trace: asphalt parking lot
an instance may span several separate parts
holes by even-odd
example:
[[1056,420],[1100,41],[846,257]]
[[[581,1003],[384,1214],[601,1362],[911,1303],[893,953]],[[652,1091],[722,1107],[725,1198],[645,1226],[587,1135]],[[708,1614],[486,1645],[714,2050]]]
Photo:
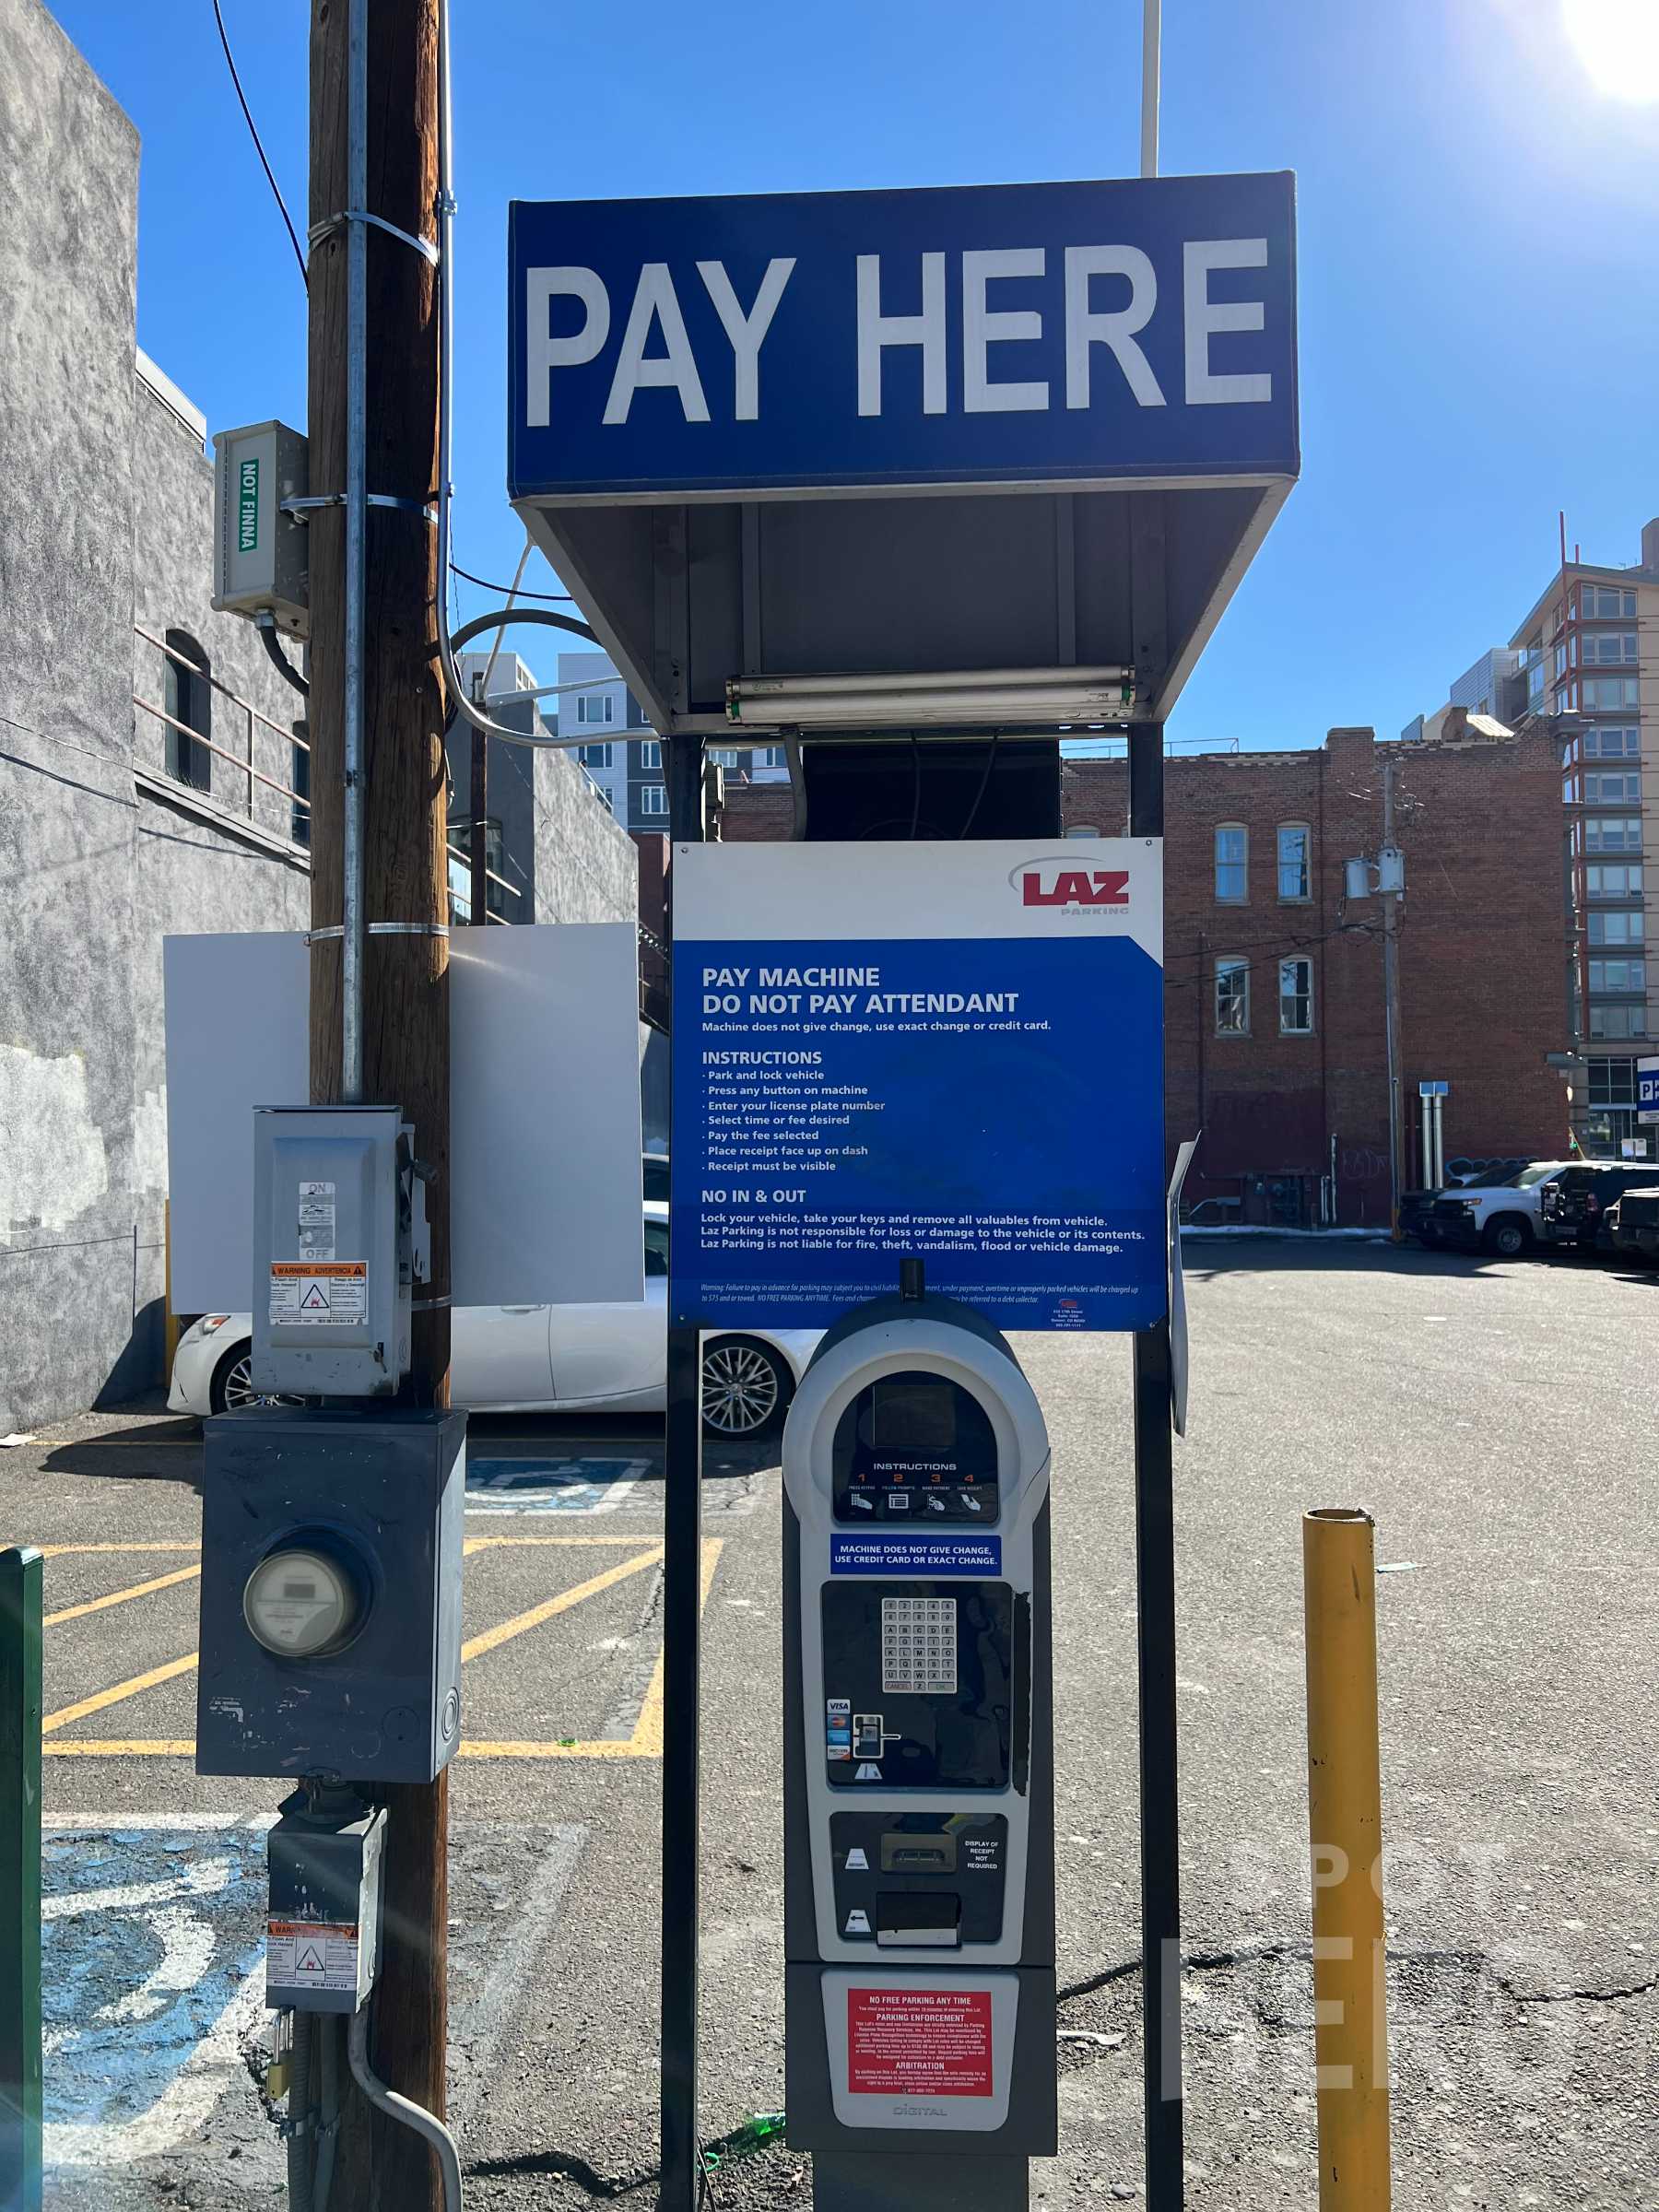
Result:
[[[1397,2206],[1659,2207],[1659,1810],[1652,1753],[1659,1734],[1659,1399],[1653,1374],[1659,1277],[1569,1261],[1489,1264],[1371,1246],[1222,1240],[1187,1245],[1193,1347],[1191,1437],[1178,1449],[1188,2201],[1236,2212],[1314,2205],[1299,1518],[1310,1504],[1364,1503],[1378,1516]],[[648,1424],[514,1419],[475,1424],[467,1533],[465,1740],[454,1777],[453,2088],[474,2206],[487,2212],[617,2196],[649,2205],[655,2158],[655,1860],[662,1731],[660,1440]],[[0,1457],[0,1534],[47,1548],[48,2201],[78,2212],[167,2204],[222,2208],[279,2203],[279,2147],[263,2107],[259,1948],[263,1832],[279,1787],[197,1781],[191,1767],[200,1441],[193,1425],[142,1412],[88,1417]],[[1133,2199],[1139,2183],[1134,1564],[1127,1348],[1107,1338],[1018,1341],[1054,1442],[1062,2157],[1034,2171],[1033,2201],[1075,2206]],[[716,1456],[707,1478],[703,2125],[712,2142],[782,2102],[778,1476],[765,1451]],[[715,2182],[723,2206],[801,2203],[800,2162],[785,2149],[726,2152]]]

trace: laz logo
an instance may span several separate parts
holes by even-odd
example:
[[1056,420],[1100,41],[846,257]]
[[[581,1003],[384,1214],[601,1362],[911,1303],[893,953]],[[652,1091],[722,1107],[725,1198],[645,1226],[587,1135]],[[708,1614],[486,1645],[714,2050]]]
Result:
[[1069,856],[1020,865],[1009,877],[1020,889],[1025,907],[1124,907],[1129,904],[1129,871],[1124,870],[1078,868]]

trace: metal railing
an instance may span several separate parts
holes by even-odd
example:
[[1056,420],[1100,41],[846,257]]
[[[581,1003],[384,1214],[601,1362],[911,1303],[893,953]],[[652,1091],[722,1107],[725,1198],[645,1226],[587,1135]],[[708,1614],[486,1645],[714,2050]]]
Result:
[[[290,808],[303,810],[308,822],[312,802],[288,781],[268,774],[255,763],[258,734],[269,733],[287,752],[277,757],[291,759],[295,750],[309,756],[310,745],[222,682],[213,672],[141,625],[135,624],[135,634],[234,708],[245,719],[245,743],[241,752],[233,751],[134,689],[133,705],[190,745],[229,765],[242,787],[240,799],[229,797],[223,790],[203,787],[163,769],[182,790],[210,798],[226,810],[254,821],[253,786],[269,789],[289,802]],[[293,836],[293,814],[284,833],[290,842],[303,843]]]

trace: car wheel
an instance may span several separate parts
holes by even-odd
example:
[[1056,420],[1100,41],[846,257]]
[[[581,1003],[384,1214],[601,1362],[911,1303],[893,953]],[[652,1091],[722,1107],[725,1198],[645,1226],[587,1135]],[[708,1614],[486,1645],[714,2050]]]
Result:
[[1483,1245],[1488,1253],[1503,1258],[1519,1257],[1529,1249],[1531,1239],[1525,1223],[1512,1218],[1504,1218],[1489,1224],[1483,1234]]
[[218,1414],[241,1408],[293,1405],[300,1402],[298,1398],[258,1392],[253,1385],[251,1371],[251,1345],[246,1343],[229,1349],[216,1367],[210,1388],[210,1402],[213,1412]]
[[775,1423],[786,1406],[794,1387],[790,1373],[781,1356],[761,1343],[747,1338],[723,1337],[705,1347],[701,1365],[702,1418],[705,1434],[728,1439],[744,1439],[759,1435]]

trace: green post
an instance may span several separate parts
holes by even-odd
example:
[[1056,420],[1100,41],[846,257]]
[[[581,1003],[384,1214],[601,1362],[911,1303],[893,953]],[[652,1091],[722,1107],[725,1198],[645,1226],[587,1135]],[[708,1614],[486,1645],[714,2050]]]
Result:
[[0,1549],[0,2212],[41,2212],[42,2188],[42,2123],[41,1853],[42,1562],[38,1550],[12,1547]]

